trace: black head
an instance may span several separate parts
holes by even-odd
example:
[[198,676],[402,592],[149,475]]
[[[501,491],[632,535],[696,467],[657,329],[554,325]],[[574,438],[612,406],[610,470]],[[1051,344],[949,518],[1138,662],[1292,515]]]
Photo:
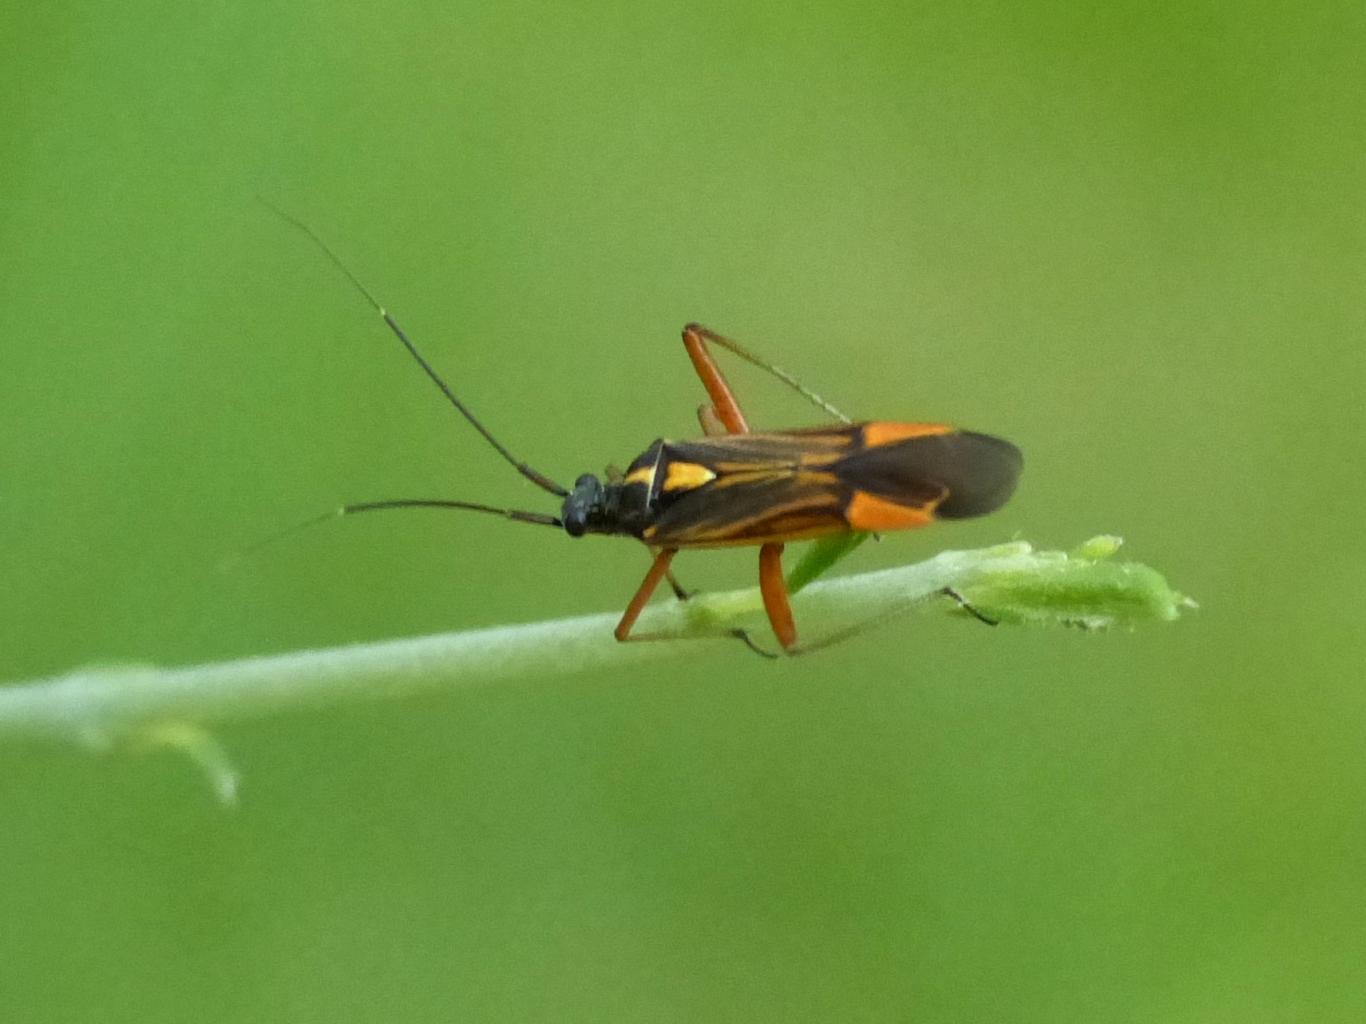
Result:
[[592,474],[584,474],[576,480],[572,491],[565,499],[562,507],[561,518],[565,530],[570,536],[577,537],[589,532],[601,532],[606,519],[606,489],[600,480]]

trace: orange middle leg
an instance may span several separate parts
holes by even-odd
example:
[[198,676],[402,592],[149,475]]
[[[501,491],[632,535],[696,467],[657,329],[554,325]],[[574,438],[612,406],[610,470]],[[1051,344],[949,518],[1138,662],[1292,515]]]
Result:
[[760,588],[766,612],[776,637],[785,650],[791,651],[797,644],[797,631],[791,609],[781,561],[784,545],[777,543],[767,543],[760,548]]

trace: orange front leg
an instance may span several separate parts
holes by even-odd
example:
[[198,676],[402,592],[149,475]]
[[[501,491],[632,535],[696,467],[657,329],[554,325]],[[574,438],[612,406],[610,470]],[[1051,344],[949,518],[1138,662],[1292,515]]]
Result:
[[677,548],[667,548],[658,552],[649,570],[614,631],[615,638],[619,641],[628,641],[633,626],[659,584],[669,573],[670,563],[677,552]]

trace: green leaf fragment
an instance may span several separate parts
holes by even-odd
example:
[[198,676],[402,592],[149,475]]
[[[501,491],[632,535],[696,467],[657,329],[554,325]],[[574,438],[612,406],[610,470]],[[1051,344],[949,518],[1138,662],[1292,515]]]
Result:
[[1101,536],[1089,540],[1070,553],[1037,551],[1032,565],[1015,570],[997,569],[959,588],[967,600],[985,616],[1004,623],[1057,623],[1091,629],[1119,626],[1131,627],[1145,622],[1176,620],[1183,608],[1196,607],[1193,601],[1171,588],[1162,574],[1141,563],[1108,561],[1123,543],[1119,537]]
[[797,565],[788,575],[786,581],[789,593],[794,595],[819,577],[868,539],[870,534],[863,532],[852,532],[821,538],[813,542],[803,554]]

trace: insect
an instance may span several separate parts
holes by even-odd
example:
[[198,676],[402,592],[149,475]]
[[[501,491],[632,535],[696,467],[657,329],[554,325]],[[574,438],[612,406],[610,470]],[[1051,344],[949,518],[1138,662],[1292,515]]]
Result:
[[[759,582],[766,615],[784,652],[799,653],[825,644],[800,645],[781,564],[785,543],[859,531],[876,533],[927,526],[936,520],[976,517],[999,509],[1012,494],[1022,467],[1022,453],[1007,440],[936,423],[875,421],[855,423],[779,367],[765,362],[741,345],[694,322],[682,329],[684,348],[710,399],[697,410],[704,437],[693,441],[654,440],[622,473],[584,474],[569,489],[514,456],[453,392],[390,314],[309,226],[271,205],[273,211],[307,235],[359,291],[456,410],[525,478],[562,501],[559,515],[443,499],[399,499],[347,505],[323,518],[382,509],[422,507],[470,510],[562,529],[573,538],[588,534],[623,535],[645,543],[653,562],[614,630],[617,641],[628,641],[637,619],[660,584],[667,579],[678,598],[688,596],[670,571],[679,550],[743,545],[759,547]],[[715,344],[770,372],[841,422],[829,426],[754,433],[710,349]],[[744,630],[733,631],[754,650],[768,655]],[[971,612],[989,622],[956,593],[948,592]]]

